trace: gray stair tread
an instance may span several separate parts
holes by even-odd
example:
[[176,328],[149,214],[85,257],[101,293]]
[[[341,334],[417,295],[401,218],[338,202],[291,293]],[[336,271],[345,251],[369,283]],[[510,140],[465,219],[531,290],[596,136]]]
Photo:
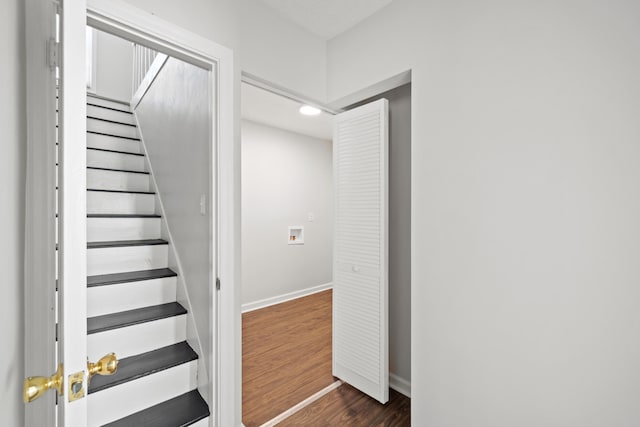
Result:
[[109,241],[87,242],[87,249],[106,248],[119,247],[142,246],[165,245],[169,243],[165,240],[161,239],[146,239],[142,240],[131,240]]
[[144,171],[137,171],[120,169],[110,168],[97,167],[93,166],[88,166],[87,169],[114,172],[132,173],[139,174],[144,174],[148,175],[151,173]]
[[140,141],[140,138],[130,137],[120,135],[116,135],[108,133],[94,131],[88,130],[87,133],[112,137],[130,140],[135,141]]
[[106,285],[150,280],[169,277],[174,277],[178,275],[172,270],[168,268],[163,268],[159,269],[155,269],[118,273],[91,276],[87,277],[87,286],[92,287]]
[[194,390],[146,409],[111,423],[107,424],[102,427],[186,427],[208,417],[210,413],[208,406],[197,390]]
[[118,367],[115,374],[107,376],[102,376],[96,375],[91,380],[88,389],[88,393],[98,392],[105,389],[183,364],[197,359],[198,357],[194,350],[185,341],[144,353],[124,358],[118,362]]
[[144,191],[123,190],[100,189],[94,189],[88,188],[87,191],[101,192],[114,193],[120,193],[141,194],[146,194],[151,195],[155,194],[154,192]]
[[87,333],[92,334],[148,322],[176,316],[188,313],[183,306],[176,302],[164,304],[104,315],[92,317],[87,319]]
[[131,115],[134,114],[130,111],[122,109],[118,109],[113,107],[111,107],[95,104],[96,103],[87,102],[87,106],[102,108],[107,110],[118,111],[116,112],[126,113]]
[[[87,214],[87,218],[161,218],[161,215],[155,214]],[[57,213],[56,216],[57,218]]]
[[141,157],[145,157],[144,153],[135,153],[124,151],[114,150],[101,148],[87,147],[87,150],[99,151],[113,153],[119,154],[136,156]]

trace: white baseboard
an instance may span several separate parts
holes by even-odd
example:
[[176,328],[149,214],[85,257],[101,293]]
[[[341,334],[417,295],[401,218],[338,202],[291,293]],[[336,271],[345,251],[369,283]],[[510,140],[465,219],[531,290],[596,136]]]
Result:
[[389,386],[394,390],[410,398],[411,398],[411,383],[408,381],[392,373],[389,373]]
[[244,304],[242,306],[242,313],[248,312],[274,305],[295,299],[307,296],[330,289],[332,289],[332,282],[301,290],[253,302]]

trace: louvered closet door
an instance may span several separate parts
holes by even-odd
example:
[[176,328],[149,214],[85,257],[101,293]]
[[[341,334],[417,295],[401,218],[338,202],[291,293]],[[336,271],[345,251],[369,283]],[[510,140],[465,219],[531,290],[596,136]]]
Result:
[[341,379],[383,403],[388,401],[388,218],[388,100],[383,99],[335,116],[333,146],[335,207],[333,285],[333,375]]

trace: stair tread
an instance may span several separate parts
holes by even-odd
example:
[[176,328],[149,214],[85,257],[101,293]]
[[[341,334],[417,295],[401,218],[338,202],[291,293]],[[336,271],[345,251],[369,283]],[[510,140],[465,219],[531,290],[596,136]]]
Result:
[[103,171],[114,172],[129,173],[140,174],[144,174],[148,175],[151,173],[144,171],[140,171],[128,170],[111,168],[107,168],[91,166],[88,166],[87,169]]
[[105,248],[120,247],[141,246],[162,245],[167,245],[168,241],[161,239],[144,239],[140,240],[127,240],[107,241],[87,242],[87,249]]
[[197,353],[184,341],[179,343],[157,349],[144,353],[124,358],[118,362],[118,367],[115,374],[107,376],[94,376],[91,380],[88,389],[88,394],[93,393],[149,375],[198,359]]
[[140,141],[140,138],[129,137],[120,135],[116,135],[102,132],[87,130],[87,133],[112,137],[126,139],[134,141]]
[[184,427],[206,418],[210,415],[209,407],[196,389],[177,397],[148,408],[106,425],[102,427]]
[[174,277],[178,275],[172,270],[168,268],[162,268],[160,269],[156,269],[117,273],[89,276],[87,278],[87,286],[91,287],[115,284],[133,282],[150,280],[169,277]]
[[186,310],[183,306],[176,302],[163,304],[99,316],[91,317],[87,319],[87,333],[91,334],[134,325],[176,316],[186,314]]
[[126,193],[141,194],[145,194],[152,195],[156,193],[152,192],[145,191],[125,190],[105,189],[96,189],[88,188],[87,191],[105,192],[120,193]]
[[114,111],[130,114],[134,114],[130,111],[124,110],[106,106],[96,104],[88,102],[87,101],[87,106],[96,107]]
[[87,214],[87,218],[161,218],[161,215],[155,214]]
[[[99,99],[105,101],[121,104],[127,107],[130,107],[130,103],[125,101],[120,100],[99,95],[87,92],[87,98],[92,98]],[[58,98],[57,96],[56,99]]]
[[142,157],[146,156],[142,153],[135,153],[124,151],[114,150],[101,148],[87,147],[87,150],[91,150],[98,151],[113,153],[126,155],[130,155]]
[[136,126],[135,124],[121,122],[119,121],[108,119],[92,116],[87,115],[87,119],[90,119],[102,121],[110,123],[116,124],[133,127],[137,127]]

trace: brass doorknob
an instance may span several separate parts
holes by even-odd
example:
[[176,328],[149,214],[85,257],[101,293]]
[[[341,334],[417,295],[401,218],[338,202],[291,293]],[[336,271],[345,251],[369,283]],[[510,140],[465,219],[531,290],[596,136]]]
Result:
[[95,363],[87,362],[88,378],[89,382],[94,375],[111,375],[116,373],[117,369],[118,361],[115,353],[109,353],[96,362]]
[[29,377],[24,380],[23,398],[25,403],[29,403],[37,399],[49,389],[55,389],[59,395],[63,395],[63,365],[59,364],[57,371],[50,377],[44,377],[40,376],[34,377]]

